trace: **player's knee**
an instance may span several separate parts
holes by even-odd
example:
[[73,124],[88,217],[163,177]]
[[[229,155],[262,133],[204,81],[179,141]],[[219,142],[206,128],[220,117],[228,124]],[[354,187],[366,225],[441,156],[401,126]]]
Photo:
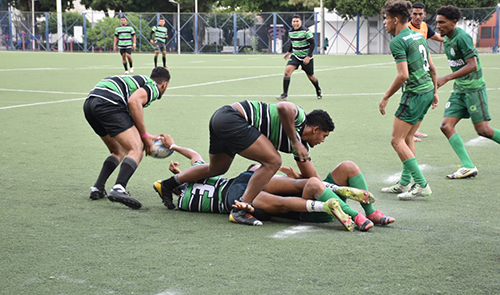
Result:
[[335,168],[337,169],[341,169],[346,172],[351,172],[353,173],[360,172],[360,170],[357,164],[352,161],[343,161]]
[[448,134],[452,131],[453,127],[449,124],[445,122],[442,122],[440,126],[440,129],[444,135]]
[[482,126],[480,127],[476,127],[476,131],[478,135],[484,137],[488,138],[492,138],[494,131],[491,127],[487,126]]

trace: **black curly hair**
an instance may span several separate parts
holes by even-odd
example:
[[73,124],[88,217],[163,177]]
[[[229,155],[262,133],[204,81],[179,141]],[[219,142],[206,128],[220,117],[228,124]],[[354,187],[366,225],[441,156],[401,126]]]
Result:
[[392,17],[398,17],[403,23],[408,21],[410,17],[412,8],[412,3],[408,1],[404,1],[397,0],[393,1],[386,1],[382,10],[382,14],[387,14],[391,16]]
[[317,109],[319,110],[314,110],[308,114],[306,116],[306,124],[310,126],[317,126],[323,131],[329,131],[329,132],[333,131],[335,127],[332,119],[328,113],[326,111]]
[[458,21],[462,16],[461,10],[457,7],[452,5],[447,5],[449,6],[443,6],[441,7],[436,11],[437,15],[441,15],[445,17],[450,20],[456,20]]

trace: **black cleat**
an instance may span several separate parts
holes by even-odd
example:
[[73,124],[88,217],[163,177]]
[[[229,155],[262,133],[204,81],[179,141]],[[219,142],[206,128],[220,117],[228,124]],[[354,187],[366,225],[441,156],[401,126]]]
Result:
[[124,190],[123,187],[119,187],[115,186],[110,192],[108,196],[108,199],[112,202],[116,202],[121,203],[132,209],[139,209],[143,206],[142,205],[140,201],[130,196],[129,193],[125,192],[125,188]]
[[263,223],[251,214],[243,210],[234,208],[231,211],[229,218],[230,221],[236,223],[250,225],[259,226],[263,225]]
[[321,87],[320,89],[316,91],[317,97],[317,99],[322,99],[322,92]]
[[276,97],[277,100],[282,101],[287,101],[287,94],[285,93],[281,94],[280,96]]
[[107,194],[105,190],[103,189],[102,191],[95,187],[91,187],[91,192],[89,198],[92,200],[97,200],[108,197],[107,196]]

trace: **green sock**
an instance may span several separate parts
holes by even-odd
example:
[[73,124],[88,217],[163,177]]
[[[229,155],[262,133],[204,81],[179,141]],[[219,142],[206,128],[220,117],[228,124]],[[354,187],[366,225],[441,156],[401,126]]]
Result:
[[494,133],[492,138],[491,139],[496,142],[499,143],[500,143],[500,130],[496,129],[494,129]]
[[332,191],[329,189],[327,187],[317,199],[319,201],[325,202],[332,198],[335,198],[339,200],[342,210],[347,214],[353,218],[358,214],[358,212],[354,210],[349,206],[339,197]]
[[403,164],[403,169],[399,183],[404,186],[406,186],[411,182],[412,176],[410,170],[404,165]]
[[[362,173],[359,173],[359,174],[353,177],[349,178],[348,183],[349,181],[349,186],[365,190],[369,190],[366,182]],[[364,210],[366,215],[368,215],[376,211],[376,210],[372,204],[361,204],[361,205]],[[411,178],[411,173],[410,175],[410,180]]]
[[[456,133],[449,138],[449,142],[451,146],[459,158],[463,167],[468,168],[473,168],[475,167],[472,162],[465,148],[463,141],[461,137],[458,133]],[[500,134],[497,135],[500,137]]]
[[417,182],[422,187],[428,186],[425,178],[418,165],[416,158],[411,158],[404,161],[403,164],[411,173],[412,176],[416,184]]

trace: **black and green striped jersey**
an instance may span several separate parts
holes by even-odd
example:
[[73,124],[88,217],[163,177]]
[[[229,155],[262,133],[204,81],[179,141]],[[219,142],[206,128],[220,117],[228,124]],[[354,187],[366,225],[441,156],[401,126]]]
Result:
[[464,30],[457,27],[451,38],[445,37],[444,46],[449,64],[453,72],[456,72],[466,65],[466,60],[474,56],[477,58],[477,67],[476,71],[455,79],[454,84],[454,91],[460,93],[473,91],[486,85],[482,72],[482,67],[477,50],[474,45],[472,37]]
[[[227,192],[233,180],[221,177],[222,176],[216,176],[194,182],[186,183],[179,197],[178,203],[178,207],[180,210],[194,212],[219,213],[229,213],[231,209],[226,208]],[[205,163],[196,161],[194,165],[204,164]]]
[[413,31],[408,28],[405,28],[396,36],[391,40],[390,45],[391,52],[394,58],[396,63],[403,62],[407,62],[409,75],[404,87],[404,92],[410,92],[418,94],[422,94],[427,93],[434,88],[434,84],[430,75],[429,56],[429,49],[425,37],[418,32]]
[[298,30],[293,29],[289,32],[289,36],[291,44],[289,51],[294,56],[301,61],[307,56],[314,57],[312,56],[314,49],[315,45],[314,38],[314,34],[306,28],[302,26]]
[[166,27],[160,26],[154,26],[151,31],[150,35],[150,39],[154,40],[156,42],[160,42],[165,43],[167,39],[168,34],[168,30]]
[[135,34],[135,29],[130,26],[126,25],[128,26],[121,26],[116,28],[115,32],[115,36],[118,37],[117,47],[120,49],[125,49],[132,48],[133,43],[133,39],[132,38]]
[[[298,159],[297,153],[293,147],[290,140],[286,134],[278,114],[277,105],[273,104],[269,104],[257,101],[247,101],[238,102],[243,110],[245,119],[250,125],[256,128],[265,136],[269,139],[277,150],[287,153],[293,153],[297,161]],[[306,113],[299,107],[297,107],[297,113],[295,119],[295,128],[297,137],[309,151],[309,147],[307,143],[301,139],[301,135],[304,129],[306,122]]]
[[114,76],[108,77],[100,81],[91,91],[87,97],[99,97],[113,104],[124,104],[128,106],[128,99],[134,92],[140,88],[144,88],[148,96],[148,102],[142,106],[147,107],[154,101],[161,98],[161,92],[156,82],[144,75],[136,75],[132,76]]

